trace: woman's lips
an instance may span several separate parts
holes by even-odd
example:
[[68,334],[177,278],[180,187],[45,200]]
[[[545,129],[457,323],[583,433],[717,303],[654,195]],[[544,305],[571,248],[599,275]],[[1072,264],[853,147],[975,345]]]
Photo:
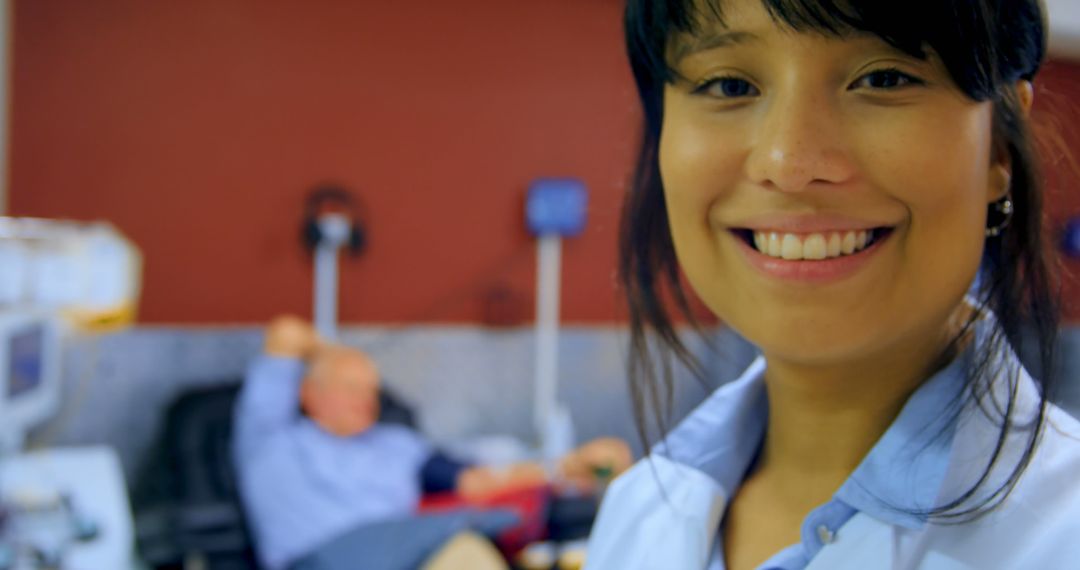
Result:
[[855,273],[871,260],[893,234],[892,227],[883,227],[866,230],[829,230],[803,234],[744,230],[732,230],[731,234],[750,264],[758,270],[773,278],[795,282],[814,283],[826,283],[843,279]]
[[860,230],[838,230],[798,234],[773,231],[753,231],[747,230],[737,231],[761,253],[771,257],[789,260],[821,260],[849,255],[864,249],[889,232],[891,228],[871,228]]

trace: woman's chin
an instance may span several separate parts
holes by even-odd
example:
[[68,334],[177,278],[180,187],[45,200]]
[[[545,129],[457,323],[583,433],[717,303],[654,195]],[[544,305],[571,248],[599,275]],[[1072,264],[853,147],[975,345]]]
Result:
[[861,356],[869,352],[870,348],[863,343],[833,341],[836,339],[819,337],[815,340],[776,341],[757,344],[768,362],[782,362],[790,366],[817,367],[825,367],[859,361]]

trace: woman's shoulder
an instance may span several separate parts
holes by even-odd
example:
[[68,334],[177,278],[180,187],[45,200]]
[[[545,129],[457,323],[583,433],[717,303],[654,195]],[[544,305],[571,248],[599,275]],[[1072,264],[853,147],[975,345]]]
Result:
[[591,534],[588,549],[587,569],[625,568],[703,568],[710,557],[714,536],[725,507],[724,492],[713,478],[697,469],[659,454],[654,454],[641,460],[615,480],[607,490]]
[[741,478],[742,474],[758,447],[764,434],[768,413],[768,405],[763,379],[765,361],[759,357],[738,378],[719,387],[684,418],[653,448],[653,454],[665,457],[708,474],[726,486],[733,484],[728,475]]
[[1061,446],[1061,452],[1066,455],[1080,454],[1080,420],[1053,403],[1047,405],[1047,415],[1045,431],[1043,435],[1044,442],[1051,446]]
[[1041,436],[1027,466],[1011,491],[995,509],[969,526],[939,527],[936,535],[938,546],[944,550],[967,545],[983,562],[998,564],[1002,567],[1034,567],[1059,568],[1066,559],[1071,563],[1080,558],[1080,510],[1080,422],[1056,406],[1049,404]]
[[1032,496],[1045,498],[1045,500],[1060,503],[1064,500],[1075,510],[1075,516],[1071,517],[1080,531],[1080,421],[1053,404],[1049,404],[1047,408],[1046,421],[1036,450],[1026,471],[1017,486],[1021,496]]

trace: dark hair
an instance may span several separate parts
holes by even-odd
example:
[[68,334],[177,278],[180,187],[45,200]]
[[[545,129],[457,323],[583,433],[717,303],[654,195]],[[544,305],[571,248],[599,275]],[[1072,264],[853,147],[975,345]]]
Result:
[[[1046,24],[1039,0],[760,0],[775,22],[796,31],[840,37],[852,32],[871,32],[903,52],[922,58],[930,47],[940,58],[957,86],[972,100],[993,102],[994,151],[1011,159],[1011,194],[1015,212],[1008,228],[996,237],[987,238],[975,296],[980,306],[993,312],[997,321],[967,369],[968,396],[954,403],[956,413],[972,398],[985,408],[998,407],[1001,428],[995,449],[981,478],[957,498],[919,514],[942,521],[965,521],[992,510],[1004,500],[1031,461],[1042,430],[1053,383],[1058,313],[1045,254],[1042,221],[1042,180],[1032,136],[1016,90],[1018,80],[1032,80],[1045,58]],[[644,111],[644,131],[634,177],[625,200],[620,233],[619,277],[628,300],[631,331],[629,374],[638,432],[647,447],[651,442],[649,425],[666,432],[673,406],[673,367],[675,357],[700,377],[703,369],[679,338],[674,317],[663,299],[670,295],[677,310],[697,328],[681,284],[659,173],[658,146],[663,116],[663,88],[677,77],[666,56],[670,40],[677,33],[694,33],[703,22],[723,22],[723,0],[627,0],[625,30],[628,55]],[[1020,370],[1004,370],[1010,399],[1001,406],[992,401],[990,386],[1004,364],[994,356],[1004,350],[1019,349],[1023,331],[1032,331],[1038,358],[1039,401],[1033,416],[1018,417],[1016,391]],[[1009,435],[1019,432],[1026,436],[1025,449],[1002,482],[996,475]],[[949,348],[952,353],[972,329],[976,314]]]

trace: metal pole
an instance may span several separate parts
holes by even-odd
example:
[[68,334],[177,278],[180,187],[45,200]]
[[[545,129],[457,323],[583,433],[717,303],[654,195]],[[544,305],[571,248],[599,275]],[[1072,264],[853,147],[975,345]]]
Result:
[[315,254],[314,318],[317,332],[324,338],[331,341],[337,338],[338,268],[338,246],[328,245],[318,245]]
[[339,251],[349,238],[351,223],[349,218],[341,214],[326,214],[317,220],[321,235],[321,239],[315,251],[314,301],[314,318],[316,330],[324,339],[332,341],[337,340],[338,316],[338,288],[339,274],[338,269]]
[[569,414],[557,401],[558,364],[558,336],[561,274],[561,250],[562,238],[556,234],[542,235],[538,241],[536,332],[537,345],[534,419],[544,459],[551,463],[572,449],[574,436]]

